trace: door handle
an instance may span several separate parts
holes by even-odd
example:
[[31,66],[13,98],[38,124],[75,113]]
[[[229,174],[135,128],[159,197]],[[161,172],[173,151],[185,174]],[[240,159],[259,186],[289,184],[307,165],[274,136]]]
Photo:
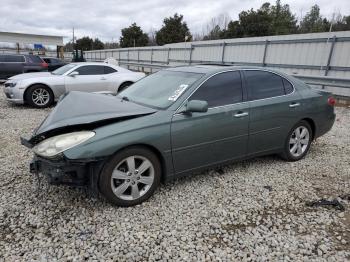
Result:
[[289,104],[289,107],[292,108],[300,106],[300,103],[294,103],[296,102]]
[[108,80],[104,77],[101,77],[101,80]]
[[248,112],[239,112],[234,115],[236,118],[245,117],[243,116],[248,116]]

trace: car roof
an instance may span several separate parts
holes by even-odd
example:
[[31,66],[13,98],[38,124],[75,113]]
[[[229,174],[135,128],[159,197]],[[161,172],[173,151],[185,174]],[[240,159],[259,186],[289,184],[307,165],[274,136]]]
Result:
[[2,56],[24,56],[24,54],[9,54],[4,53],[0,54]]
[[102,62],[73,62],[69,64],[77,66],[82,65],[102,65],[111,67],[115,69],[120,72],[129,72],[131,71],[127,69],[119,66],[108,63]]
[[212,74],[224,71],[233,70],[245,70],[250,69],[269,71],[284,75],[286,75],[281,72],[267,67],[252,66],[236,65],[209,64],[199,64],[201,65],[183,66],[173,67],[165,69],[165,70],[176,71],[207,74]]
[[107,65],[111,66],[112,65],[107,63],[101,62],[73,62],[70,64],[79,65]]

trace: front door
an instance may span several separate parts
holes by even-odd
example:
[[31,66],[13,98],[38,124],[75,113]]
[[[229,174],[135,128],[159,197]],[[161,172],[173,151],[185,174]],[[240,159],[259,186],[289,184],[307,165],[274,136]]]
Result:
[[240,71],[230,71],[215,75],[202,84],[187,100],[203,100],[208,102],[209,109],[206,113],[178,114],[173,115],[171,127],[172,151],[174,167],[176,173],[182,173],[197,168],[207,166],[228,160],[245,157],[247,146],[249,119],[249,104],[244,102],[244,95],[242,89]]
[[83,65],[74,70],[79,74],[74,76],[69,75],[65,76],[65,85],[67,91],[72,91],[95,92],[102,92],[108,90],[108,85],[106,76],[104,74],[104,65]]

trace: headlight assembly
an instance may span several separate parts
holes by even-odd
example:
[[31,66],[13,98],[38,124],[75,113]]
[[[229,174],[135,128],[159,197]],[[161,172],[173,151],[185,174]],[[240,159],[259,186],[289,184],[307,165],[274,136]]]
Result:
[[41,156],[46,157],[53,157],[57,155],[62,152],[74,147],[86,141],[91,138],[95,135],[95,132],[89,131],[82,131],[78,132],[74,132],[56,136],[47,139],[41,142],[33,148],[34,153]]
[[10,83],[5,83],[5,86],[8,87],[15,87],[17,83],[18,82],[8,82]]

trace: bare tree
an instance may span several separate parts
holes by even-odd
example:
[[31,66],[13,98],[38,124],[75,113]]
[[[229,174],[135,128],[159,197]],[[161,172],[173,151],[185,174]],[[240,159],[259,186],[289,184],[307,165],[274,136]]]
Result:
[[226,30],[231,19],[229,15],[226,13],[222,13],[217,16],[212,18],[211,19],[203,28],[202,33],[202,38],[208,40],[219,39],[222,31]]
[[148,40],[148,45],[151,46],[155,46],[157,45],[156,38],[156,29],[152,27],[149,31],[148,34],[149,42]]

